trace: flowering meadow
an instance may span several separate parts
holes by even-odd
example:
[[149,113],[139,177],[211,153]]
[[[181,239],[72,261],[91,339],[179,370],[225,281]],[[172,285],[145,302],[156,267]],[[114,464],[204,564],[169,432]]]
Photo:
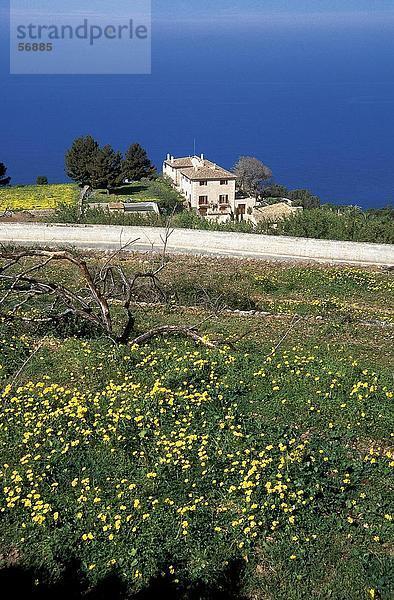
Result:
[[16,550],[24,563],[58,576],[69,559],[77,560],[85,577],[93,585],[114,572],[134,591],[148,587],[151,578],[166,577],[176,586],[190,586],[197,582],[214,583],[235,561],[241,564],[243,585],[250,597],[281,598],[320,597],[347,598],[377,597],[389,598],[392,519],[389,479],[394,460],[388,436],[393,392],[390,377],[362,367],[352,357],[328,359],[317,348],[307,349],[299,344],[267,356],[233,352],[230,348],[207,350],[182,341],[164,341],[153,347],[128,346],[118,350],[99,341],[66,340],[58,357],[49,347],[36,357],[38,376],[12,388],[3,363],[15,352],[21,359],[27,351],[27,339],[1,339],[2,407],[0,418],[0,499],[2,547]]
[[[328,268],[204,259],[171,259],[165,273],[169,304],[134,307],[138,331],[163,323],[194,325],[198,319],[203,335],[222,342],[214,350],[180,338],[154,340],[145,346],[118,345],[85,327],[29,326],[23,322],[0,323],[0,571],[16,565],[32,575],[36,591],[63,581],[70,569],[79,577],[82,595],[100,587],[105,581],[120,582],[126,598],[154,589],[169,591],[169,598],[235,598],[250,600],[347,599],[392,598],[393,485],[392,275],[388,272],[342,267]],[[271,315],[211,314],[216,295],[232,308],[271,301]],[[135,255],[123,260],[124,269],[144,268],[147,256]],[[61,265],[56,270],[57,281],[78,285],[77,277]],[[300,321],[294,322],[295,306],[302,308]],[[179,292],[176,300],[171,294],[171,284]],[[331,306],[334,296],[342,308]]]
[[220,304],[232,309],[266,311],[276,314],[282,314],[312,316],[328,316],[335,319],[362,320],[377,320],[389,323],[394,323],[394,278],[392,272],[377,269],[352,266],[298,265],[277,262],[273,263],[253,260],[243,260],[206,258],[198,264],[193,258],[184,257],[169,264],[164,276],[173,287],[183,305],[199,305],[219,298]]
[[30,186],[14,186],[5,188],[0,190],[0,210],[7,210],[18,211],[23,210],[54,209],[60,205],[72,205],[76,203],[78,196],[78,189],[76,185],[70,184],[50,184],[52,185]]

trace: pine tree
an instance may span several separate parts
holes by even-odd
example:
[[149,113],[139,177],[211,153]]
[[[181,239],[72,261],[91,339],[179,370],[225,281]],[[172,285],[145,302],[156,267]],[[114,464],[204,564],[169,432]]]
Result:
[[91,169],[90,185],[95,189],[106,189],[108,190],[117,187],[122,181],[122,157],[120,152],[115,152],[110,145],[107,145],[102,148],[98,148],[93,161]]
[[124,181],[125,179],[139,181],[144,178],[148,178],[153,176],[155,172],[155,169],[150,160],[144,148],[142,148],[140,144],[136,143],[131,145],[127,151],[123,163],[123,168],[122,172]]
[[66,167],[66,172],[69,177],[81,185],[87,185],[92,186],[92,173],[96,160],[98,159],[99,145],[95,139],[89,135],[88,136],[75,139],[70,149],[67,151],[65,159]]
[[11,178],[9,177],[5,177],[7,171],[7,167],[3,164],[5,163],[0,163],[0,186],[4,186],[9,184],[11,180]]

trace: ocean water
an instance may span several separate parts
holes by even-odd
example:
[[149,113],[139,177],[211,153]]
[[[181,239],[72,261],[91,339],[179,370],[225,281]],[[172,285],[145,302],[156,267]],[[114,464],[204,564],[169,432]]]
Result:
[[152,76],[12,76],[8,74],[8,41],[6,22],[0,26],[0,161],[7,163],[14,184],[34,182],[37,175],[45,175],[53,182],[65,181],[63,154],[76,136],[90,133],[101,141],[124,151],[131,142],[138,141],[146,147],[158,168],[166,154],[189,155],[194,149],[218,163],[230,168],[240,155],[255,155],[271,167],[276,181],[294,188],[309,188],[325,201],[356,204],[366,207],[384,206],[394,199],[394,22],[321,23],[312,22],[292,24],[248,23],[166,23],[154,22]]

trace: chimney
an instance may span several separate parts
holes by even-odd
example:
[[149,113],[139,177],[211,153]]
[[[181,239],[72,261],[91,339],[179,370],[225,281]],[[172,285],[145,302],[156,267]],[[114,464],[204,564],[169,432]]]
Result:
[[202,153],[200,157],[203,162],[204,159],[204,154]]
[[168,152],[167,157],[168,162],[170,159],[170,155]]

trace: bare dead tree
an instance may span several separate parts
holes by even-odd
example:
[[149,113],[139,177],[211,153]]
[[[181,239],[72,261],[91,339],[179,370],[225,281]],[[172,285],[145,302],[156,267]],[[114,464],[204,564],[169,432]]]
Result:
[[[9,252],[5,251],[0,252],[0,259],[6,261],[0,268],[0,281],[5,290],[0,300],[1,315],[7,320],[20,318],[25,321],[40,323],[60,320],[71,314],[76,315],[90,322],[104,331],[112,338],[113,330],[111,315],[108,300],[99,283],[96,276],[91,273],[86,262],[73,253],[66,251],[52,251],[36,249],[28,249],[17,252],[13,251]],[[45,273],[48,266],[55,262],[65,262],[77,268],[80,277],[86,288],[79,290],[74,290],[59,283],[38,278],[39,274]],[[40,297],[51,301],[43,310],[45,316],[30,316],[25,312],[21,315],[21,309],[31,308],[31,303]]]
[[[148,282],[152,290],[162,301],[166,299],[166,292],[159,276],[165,268],[168,260],[167,253],[169,239],[172,232],[169,221],[162,237],[163,247],[158,264],[152,260],[149,269],[135,272],[130,275],[115,259],[127,248],[138,240],[132,240],[122,245],[98,268],[89,267],[86,261],[77,254],[69,251],[53,251],[40,249],[0,250],[0,316],[6,320],[19,320],[36,324],[61,322],[72,315],[90,323],[116,343],[126,343],[130,341],[135,327],[134,305],[138,304],[140,282]],[[141,344],[157,336],[182,335],[209,346],[214,345],[198,335],[195,327],[159,326],[135,338],[134,343]],[[77,273],[79,286],[65,285],[56,281],[49,268],[57,263],[67,264],[74,269],[71,273]],[[116,325],[114,310],[120,303],[125,320],[120,327]]]

